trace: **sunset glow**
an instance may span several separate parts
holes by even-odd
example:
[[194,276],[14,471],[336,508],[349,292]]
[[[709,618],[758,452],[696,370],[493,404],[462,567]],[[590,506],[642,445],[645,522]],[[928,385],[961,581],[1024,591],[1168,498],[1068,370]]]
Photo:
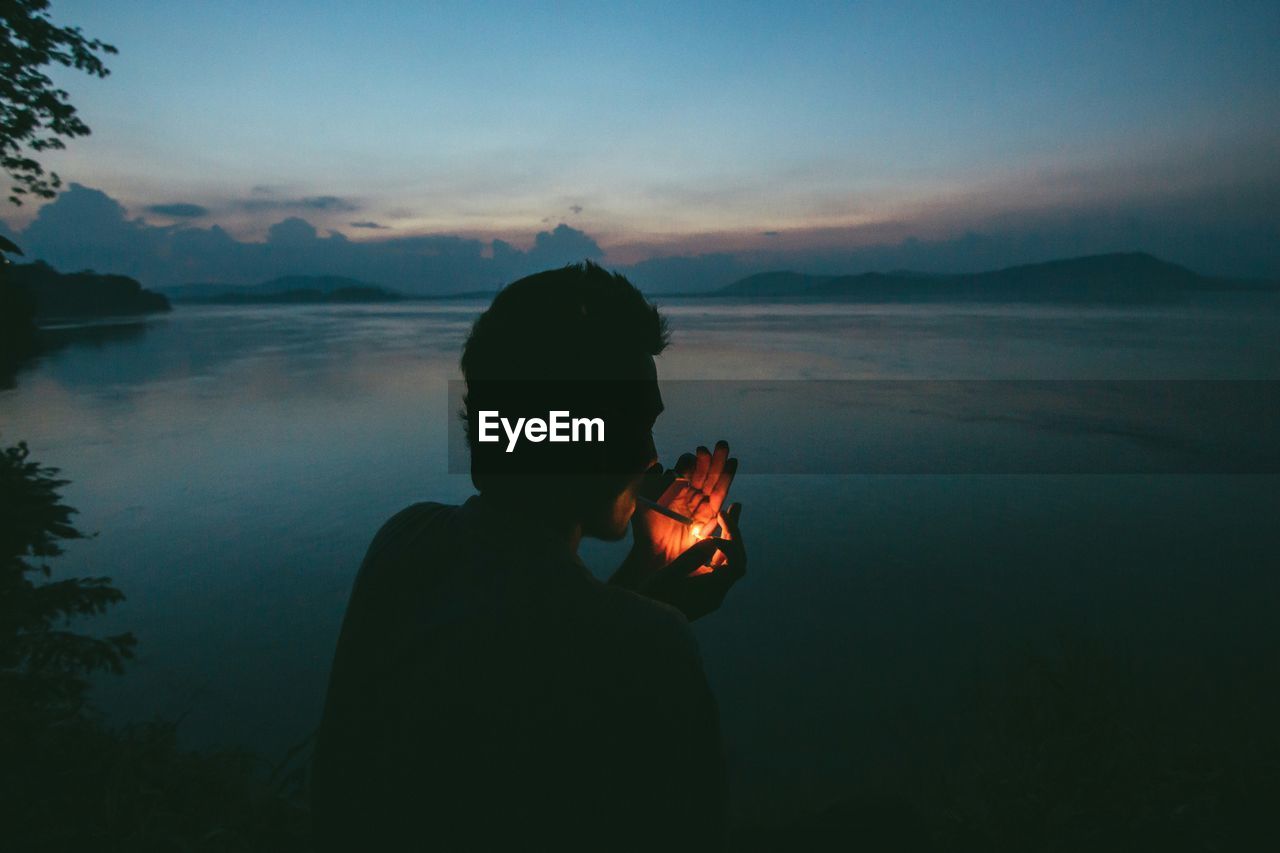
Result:
[[[1213,248],[1219,273],[1280,271],[1274,231],[1280,176],[1272,153],[1280,137],[1280,66],[1269,59],[1280,34],[1280,13],[1273,4],[1247,4],[1213,15],[1202,4],[1165,4],[1155,17],[1134,8],[1073,10],[994,4],[975,10],[928,2],[927,11],[877,3],[778,10],[763,3],[603,11],[588,3],[546,12],[496,4],[379,3],[376,15],[338,6],[319,16],[302,3],[188,5],[148,2],[119,6],[64,0],[57,11],[120,48],[106,81],[54,72],[95,132],[47,158],[64,180],[100,190],[123,206],[126,217],[162,227],[219,228],[239,241],[265,241],[270,226],[292,215],[365,244],[429,234],[502,242],[524,252],[560,224],[586,237],[581,250],[612,264],[633,264],[655,257],[728,254],[744,264],[850,267],[875,263],[830,254],[915,240],[939,250],[900,252],[907,267],[945,266],[949,244],[973,232],[991,238],[996,262],[1140,247],[1203,268]],[[20,233],[39,210],[32,204],[5,214],[11,233]],[[1081,230],[1082,217],[1106,220]]]

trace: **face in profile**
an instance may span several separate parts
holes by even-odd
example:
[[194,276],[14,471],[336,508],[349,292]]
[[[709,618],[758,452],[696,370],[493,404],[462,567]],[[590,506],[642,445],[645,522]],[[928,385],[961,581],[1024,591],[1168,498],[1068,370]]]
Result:
[[623,415],[614,417],[609,423],[610,435],[610,459],[605,463],[608,470],[600,479],[600,499],[591,503],[583,519],[583,535],[608,541],[615,541],[625,536],[636,507],[636,497],[646,471],[658,461],[651,430],[663,408],[652,357],[646,357],[645,378],[625,383],[632,392],[628,394],[631,403]]

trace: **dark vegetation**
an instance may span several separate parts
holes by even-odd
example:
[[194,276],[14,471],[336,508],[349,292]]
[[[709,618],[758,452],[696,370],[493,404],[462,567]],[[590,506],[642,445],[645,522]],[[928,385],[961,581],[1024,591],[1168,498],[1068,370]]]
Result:
[[[139,323],[61,328],[45,326],[60,321],[76,321],[146,314],[171,310],[165,296],[143,289],[137,281],[128,277],[87,272],[62,274],[43,262],[21,265],[10,264],[6,258],[0,268],[0,389],[11,388],[19,368],[41,354],[56,350],[74,341],[93,343],[138,334]],[[0,253],[20,254],[20,250],[7,240],[0,239]]]
[[144,289],[137,280],[121,275],[105,275],[87,271],[62,274],[44,262],[38,261],[30,264],[8,265],[5,275],[4,290],[18,290],[33,307],[35,321],[44,321],[153,313],[171,310],[169,300],[163,295]]
[[54,579],[47,561],[62,554],[62,542],[85,537],[70,522],[75,510],[62,503],[57,471],[30,460],[24,443],[0,451],[0,561],[0,799],[0,841],[4,849],[18,851],[215,851],[307,849],[304,744],[274,767],[240,750],[201,754],[182,750],[175,744],[176,723],[167,720],[115,729],[102,721],[87,699],[89,677],[100,671],[120,673],[136,645],[130,633],[98,638],[75,630],[80,619],[101,613],[124,598],[108,577]]
[[0,163],[13,181],[8,199],[17,206],[27,194],[40,198],[53,198],[62,182],[56,173],[47,173],[32,154],[65,148],[63,139],[89,135],[91,129],[80,119],[74,106],[69,103],[67,92],[57,88],[41,68],[57,64],[102,78],[110,74],[98,54],[115,54],[117,49],[96,39],[87,39],[77,27],[56,26],[48,17],[49,0],[6,0],[0,4]]
[[834,299],[895,302],[906,301],[1075,302],[1091,303],[1158,302],[1174,300],[1193,292],[1235,290],[1280,290],[1274,282],[1222,279],[1202,276],[1187,269],[1140,252],[1072,258],[971,274],[929,274],[903,271],[842,276],[818,276],[789,272],[769,272],[747,277],[713,293],[720,297]]
[[[56,173],[47,173],[36,158],[43,152],[65,148],[64,140],[89,135],[91,129],[81,120],[66,91],[55,87],[45,68],[60,65],[101,78],[110,74],[101,57],[117,53],[114,47],[99,40],[87,38],[78,27],[56,25],[49,17],[49,0],[5,0],[0,3],[0,164],[12,181],[8,201],[19,206],[27,196],[46,199],[55,197],[62,181]],[[136,281],[120,276],[100,276],[87,272],[64,276],[42,263],[14,267],[8,255],[22,255],[21,248],[0,237],[0,389],[10,387],[18,367],[46,347],[39,333],[39,322],[57,318],[78,318],[169,310],[165,297],[143,290]]]
[[35,314],[36,308],[34,301],[26,291],[10,284],[9,270],[13,267],[6,254],[21,254],[20,249],[8,240],[0,237],[0,388],[9,387],[4,377],[11,376],[19,363],[32,356],[37,351]]

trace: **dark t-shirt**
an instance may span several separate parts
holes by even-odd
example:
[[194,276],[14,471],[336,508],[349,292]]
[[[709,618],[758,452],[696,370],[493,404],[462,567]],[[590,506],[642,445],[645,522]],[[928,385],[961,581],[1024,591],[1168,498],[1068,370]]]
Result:
[[552,849],[719,849],[723,845],[724,789],[717,713],[687,621],[670,607],[595,580],[573,553],[531,526],[474,497],[461,507],[427,503],[411,506],[388,521],[373,540],[355,583],[337,648],[313,769],[312,794],[318,849],[519,849],[546,844]]

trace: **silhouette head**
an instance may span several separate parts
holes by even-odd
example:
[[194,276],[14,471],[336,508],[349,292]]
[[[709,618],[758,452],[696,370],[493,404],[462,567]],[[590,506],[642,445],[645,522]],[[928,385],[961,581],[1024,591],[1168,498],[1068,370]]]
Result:
[[[462,352],[461,366],[466,384],[464,406],[473,482],[482,495],[561,522],[581,523],[583,534],[604,539],[622,538],[635,508],[635,493],[645,471],[657,460],[650,430],[662,409],[654,359],[668,343],[665,319],[629,281],[588,261],[523,278],[503,288],[474,324]],[[576,433],[594,440],[552,440],[528,434],[512,443],[505,430],[521,418],[547,419],[553,411],[604,422],[600,434]],[[481,414],[486,411],[491,426],[483,442]],[[498,417],[506,421],[494,442],[493,420]]]

